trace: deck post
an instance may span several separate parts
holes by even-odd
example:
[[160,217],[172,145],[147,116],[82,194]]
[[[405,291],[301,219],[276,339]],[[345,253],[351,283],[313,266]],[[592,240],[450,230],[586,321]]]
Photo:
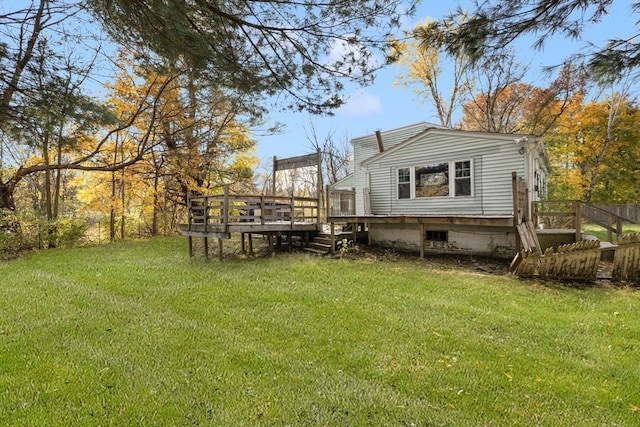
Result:
[[241,252],[242,254],[246,254],[247,253],[246,249],[245,234],[246,233],[241,233]]
[[276,174],[278,169],[277,168],[277,157],[275,156],[273,156],[273,167],[272,186],[272,190],[271,192],[274,197],[276,194],[276,182],[277,184]]
[[205,259],[208,260],[209,258],[208,242],[208,238],[206,237],[204,237],[204,249]]
[[[331,206],[330,208],[331,202],[330,187],[331,186],[327,185],[325,187],[325,191],[324,195],[325,205],[324,207],[326,212],[325,213],[325,217],[328,221],[331,216]],[[320,216],[319,212],[321,207],[319,205],[318,207],[318,217]],[[320,225],[320,221],[318,220],[317,224]]]
[[229,212],[229,188],[228,184],[223,186],[224,190],[223,211],[223,219],[224,233],[228,232]]
[[357,240],[358,224],[357,222],[352,224],[352,239],[355,246],[357,242]]
[[[573,205],[575,224],[575,239],[576,243],[581,241],[582,229],[581,231],[582,222],[581,207],[580,202],[574,200]],[[608,236],[610,242],[610,234]],[[610,231],[608,229],[608,234]]]
[[317,148],[317,152],[316,154],[317,158],[316,165],[317,163],[316,192],[317,203],[316,210],[316,224],[319,226],[321,219],[321,211],[320,213],[322,203],[321,202],[323,198],[323,187],[322,164],[322,157],[320,148]]
[[268,234],[267,232],[268,240],[268,251],[272,257],[274,254],[274,250],[273,233],[269,232]]
[[290,209],[290,226],[292,230],[294,228],[295,212],[295,199],[293,194],[290,199],[291,208]]
[[426,235],[425,237],[427,225],[423,222],[422,221],[420,224],[420,257],[422,260],[425,256],[425,243]]
[[335,235],[334,222],[331,222],[330,225],[330,254],[333,255],[334,255],[335,251]]
[[188,238],[188,243],[189,257],[193,257],[194,256],[193,251],[193,239],[191,235],[189,235]]
[[521,243],[517,227],[519,223],[519,209],[520,211],[519,203],[517,179],[517,172],[513,171],[512,174],[512,186],[513,208],[513,213],[514,217],[513,221],[516,251],[516,253],[519,253],[521,249]]
[[620,238],[622,234],[622,218],[619,216],[617,216],[616,227],[616,242],[619,243],[620,243]]
[[252,234],[250,233],[249,232],[248,236],[249,254],[253,255],[253,249]]
[[219,261],[222,262],[223,262],[223,239],[219,238],[218,239],[218,243]]

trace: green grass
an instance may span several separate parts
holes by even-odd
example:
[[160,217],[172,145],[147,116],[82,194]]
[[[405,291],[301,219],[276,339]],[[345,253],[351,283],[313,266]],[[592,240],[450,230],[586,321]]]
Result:
[[186,241],[179,237],[32,254],[0,266],[0,425],[24,426],[152,426],[214,425],[219,426],[631,426],[640,424],[640,292],[599,286],[584,288],[553,285],[441,266],[435,261],[412,259],[332,259],[285,253],[274,257],[207,262],[187,257]]
[[[598,225],[594,224],[585,224],[583,227],[583,233],[597,237],[601,241],[608,241],[607,233],[606,229]],[[640,224],[634,224],[624,223],[622,229],[622,235],[626,234],[640,232]],[[615,242],[616,236],[614,232],[612,237]]]

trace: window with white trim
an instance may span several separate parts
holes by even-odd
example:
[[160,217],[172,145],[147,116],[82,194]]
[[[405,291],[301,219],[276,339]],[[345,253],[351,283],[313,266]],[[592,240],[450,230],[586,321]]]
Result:
[[398,168],[398,199],[407,199],[411,198],[411,175],[410,168]]
[[459,162],[455,162],[455,175],[454,192],[454,196],[458,197],[461,196],[471,196],[471,161],[461,161]]

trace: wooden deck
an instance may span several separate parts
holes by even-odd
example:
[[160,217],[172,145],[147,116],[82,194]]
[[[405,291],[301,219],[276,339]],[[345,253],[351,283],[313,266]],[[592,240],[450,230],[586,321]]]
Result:
[[403,215],[341,215],[329,217],[329,222],[364,223],[391,224],[421,224],[444,225],[453,225],[483,227],[505,227],[514,228],[514,221],[512,215],[498,216],[476,215],[415,215],[411,216]]
[[216,237],[219,241],[219,255],[222,259],[222,239],[229,239],[233,233],[241,233],[244,251],[244,235],[260,234],[268,236],[272,248],[273,238],[283,235],[301,235],[308,241],[310,232],[317,232],[320,227],[320,212],[318,198],[292,197],[257,195],[230,195],[226,186],[222,195],[195,196],[191,195],[187,196],[188,223],[180,226],[182,235],[189,237],[189,254],[193,255],[192,237],[200,237],[205,239],[205,256],[208,256],[208,244],[207,239]]

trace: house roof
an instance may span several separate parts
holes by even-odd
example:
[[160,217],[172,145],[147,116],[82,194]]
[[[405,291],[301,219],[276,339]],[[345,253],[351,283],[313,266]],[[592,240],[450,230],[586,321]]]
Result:
[[524,143],[528,145],[530,150],[539,149],[539,154],[546,166],[549,166],[548,155],[540,138],[532,135],[508,134],[495,133],[479,131],[469,131],[447,128],[439,126],[437,127],[429,127],[407,139],[382,152],[375,155],[360,163],[364,167],[371,163],[379,160],[392,153],[402,149],[407,146],[421,139],[430,134],[446,134],[463,136],[467,137],[471,135],[481,138],[497,139]]
[[354,177],[353,173],[351,173],[347,175],[347,176],[340,180],[330,185],[330,187],[334,189],[347,188],[353,188],[354,186]]
[[[394,134],[398,134],[407,133],[411,135],[425,130],[431,128],[437,128],[446,129],[446,127],[431,123],[427,122],[418,122],[412,124],[388,130],[380,130],[383,140],[386,138],[391,138]],[[370,134],[364,135],[358,137],[352,138],[351,142],[355,144],[357,142],[365,142],[369,140],[375,141],[375,132]]]

